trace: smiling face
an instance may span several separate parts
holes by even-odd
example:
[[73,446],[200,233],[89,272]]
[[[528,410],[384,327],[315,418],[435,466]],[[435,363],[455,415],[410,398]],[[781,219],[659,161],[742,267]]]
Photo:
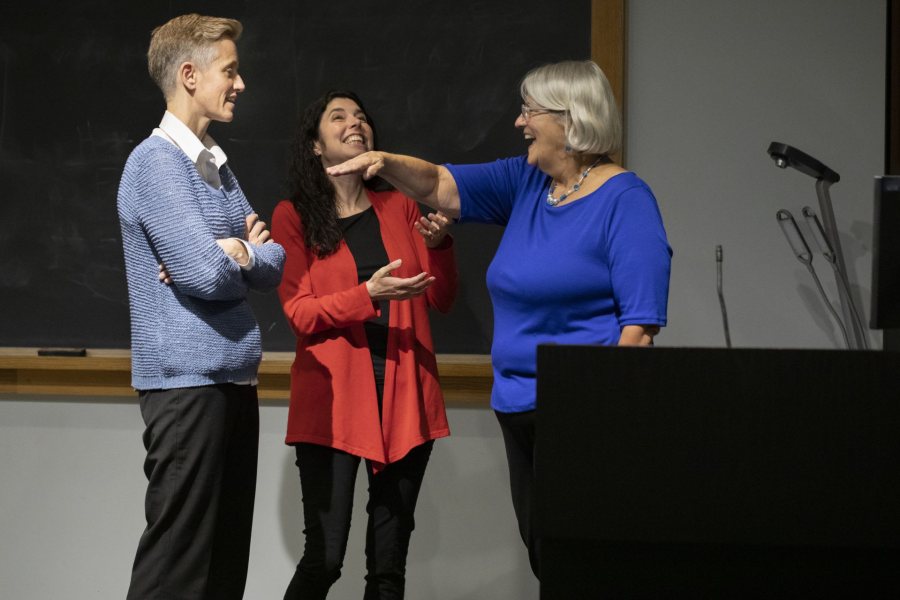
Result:
[[337,97],[330,101],[326,107],[319,122],[319,138],[314,144],[314,151],[321,159],[324,168],[339,164],[374,148],[374,138],[372,129],[364,112],[354,100],[343,97]]
[[546,110],[538,106],[531,99],[526,99],[525,103],[531,110],[528,118],[521,114],[516,118],[515,127],[522,128],[525,139],[528,144],[527,162],[549,174],[554,173],[556,163],[570,157],[565,151],[566,142],[564,125],[558,113],[552,112],[541,112]]
[[245,90],[244,82],[238,72],[238,56],[235,43],[231,40],[226,38],[214,43],[215,57],[205,68],[196,70],[196,85],[193,96],[196,105],[204,117],[210,120],[225,122],[231,122],[234,117],[234,109],[237,95]]

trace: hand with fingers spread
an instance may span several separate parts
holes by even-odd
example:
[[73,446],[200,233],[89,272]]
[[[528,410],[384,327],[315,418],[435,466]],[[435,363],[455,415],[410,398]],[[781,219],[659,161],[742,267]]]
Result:
[[409,278],[400,278],[391,276],[392,272],[401,266],[403,260],[397,259],[376,271],[366,283],[369,294],[372,299],[377,301],[384,300],[405,300],[423,294],[431,284],[435,281],[435,277],[431,276],[424,272]]
[[430,213],[425,217],[421,217],[415,224],[415,228],[424,239],[425,243],[428,248],[435,248],[439,247],[449,232],[450,223],[450,219],[440,211],[434,213]]

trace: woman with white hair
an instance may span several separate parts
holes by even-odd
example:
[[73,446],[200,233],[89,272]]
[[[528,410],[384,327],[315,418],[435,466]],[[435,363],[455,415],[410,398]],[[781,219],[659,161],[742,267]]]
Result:
[[522,108],[514,126],[521,128],[528,146],[526,155],[478,165],[435,165],[416,158],[372,151],[326,170],[333,176],[361,172],[366,179],[378,175],[407,195],[462,222],[470,221],[505,225],[504,235],[487,273],[487,285],[492,298],[495,318],[492,357],[494,376],[492,403],[505,440],[514,508],[535,576],[540,574],[540,546],[535,529],[534,457],[536,389],[536,348],[539,343],[627,345],[651,345],[653,337],[665,323],[671,255],[657,203],[649,187],[633,173],[614,163],[612,158],[621,148],[622,126],[612,92],[603,71],[591,61],[568,61],[534,68],[521,83]]

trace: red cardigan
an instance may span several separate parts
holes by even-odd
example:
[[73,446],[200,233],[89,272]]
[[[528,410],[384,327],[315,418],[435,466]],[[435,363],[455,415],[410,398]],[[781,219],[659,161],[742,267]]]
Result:
[[400,257],[403,262],[393,275],[407,278],[424,271],[437,277],[425,294],[405,301],[391,301],[383,402],[383,422],[379,418],[372,363],[363,323],[376,316],[379,307],[369,297],[365,283],[359,284],[355,260],[344,241],[335,253],[320,259],[304,244],[301,219],[290,201],[281,201],[274,210],[271,237],[285,248],[286,256],[283,278],[278,290],[284,312],[297,338],[296,355],[291,372],[291,392],[286,443],[307,442],[333,447],[371,460],[379,467],[404,457],[409,450],[425,441],[449,435],[426,307],[448,312],[457,290],[457,271],[451,240],[439,249],[427,249],[421,236],[412,227],[421,214],[415,202],[397,192],[367,192],[380,225],[382,239],[390,262]]

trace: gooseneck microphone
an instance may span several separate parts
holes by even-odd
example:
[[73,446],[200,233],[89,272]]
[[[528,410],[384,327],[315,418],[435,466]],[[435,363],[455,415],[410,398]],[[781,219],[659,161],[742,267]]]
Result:
[[779,209],[776,214],[776,218],[797,260],[805,265],[813,279],[826,307],[839,327],[847,349],[852,348],[845,325],[838,315],[825,292],[823,287],[812,264],[813,255],[792,214],[784,209]]
[[724,334],[727,348],[731,348],[732,346],[726,307],[723,290],[723,252],[722,245],[716,245],[716,252],[717,284],[717,291],[722,317]]
[[840,307],[844,322],[849,330],[850,349],[865,349],[869,347],[866,330],[863,326],[850,289],[848,277],[831,201],[829,189],[831,185],[840,181],[839,174],[811,156],[789,145],[778,142],[772,142],[767,151],[777,166],[783,169],[790,167],[814,179],[816,193],[819,201],[820,229],[829,247],[827,258],[835,270]]

